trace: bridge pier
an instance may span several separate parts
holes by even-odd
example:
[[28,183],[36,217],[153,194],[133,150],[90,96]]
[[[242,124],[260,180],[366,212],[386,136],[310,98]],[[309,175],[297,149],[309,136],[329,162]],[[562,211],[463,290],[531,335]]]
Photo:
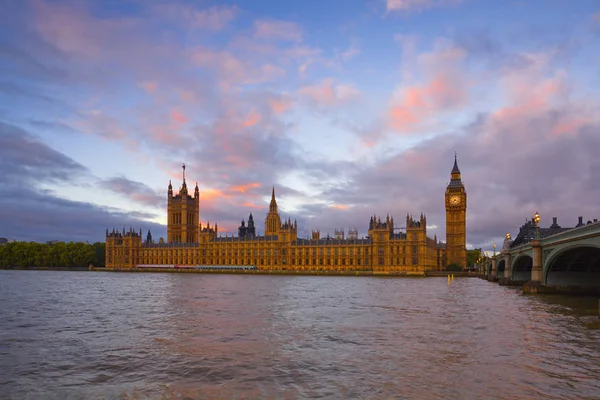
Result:
[[538,282],[542,283],[543,279],[542,256],[542,247],[539,238],[532,241],[533,260],[533,264],[531,274],[531,281]]
[[488,281],[496,282],[498,280],[497,273],[497,263],[496,256],[493,256],[491,260],[492,266],[491,270],[491,274],[488,278]]
[[511,266],[512,261],[510,252],[507,250],[503,251],[504,257],[503,259],[505,267],[503,277],[500,277],[498,281],[500,286],[519,286],[523,285],[524,281],[513,281],[512,278],[512,264]]
[[532,257],[533,261],[531,273],[531,280],[523,284],[523,293],[542,293],[547,292],[546,289],[547,289],[543,284],[543,275],[542,254],[542,250],[541,243],[539,237],[536,237],[532,242]]
[[504,278],[508,280],[511,280],[512,268],[511,261],[512,263],[510,252],[506,251],[505,250],[504,257],[505,265]]

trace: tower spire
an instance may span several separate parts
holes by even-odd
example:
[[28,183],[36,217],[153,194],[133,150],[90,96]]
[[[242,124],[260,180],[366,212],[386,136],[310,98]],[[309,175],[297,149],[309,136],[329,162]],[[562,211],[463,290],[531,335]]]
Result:
[[277,203],[275,197],[275,192],[274,187],[273,185],[272,191],[272,195],[270,203],[270,212],[277,212]]
[[455,150],[455,160],[453,168],[451,172],[451,174],[460,174],[460,171],[457,164],[457,153]]
[[183,174],[183,181],[185,184],[185,171],[186,167],[184,162],[182,166]]

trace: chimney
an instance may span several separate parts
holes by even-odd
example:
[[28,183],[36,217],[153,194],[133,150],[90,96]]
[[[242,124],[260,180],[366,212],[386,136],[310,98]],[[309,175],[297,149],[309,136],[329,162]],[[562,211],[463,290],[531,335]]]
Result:
[[584,225],[583,221],[583,217],[581,216],[579,216],[578,219],[578,225],[577,223],[576,227],[579,227]]
[[557,217],[553,217],[553,224],[557,224]]

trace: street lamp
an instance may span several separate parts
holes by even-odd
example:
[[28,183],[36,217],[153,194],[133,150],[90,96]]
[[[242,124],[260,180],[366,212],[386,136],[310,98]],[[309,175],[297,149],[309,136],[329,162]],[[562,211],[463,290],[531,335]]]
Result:
[[539,223],[541,218],[540,217],[539,213],[536,211],[534,215],[533,220],[535,224],[535,228],[534,238],[537,240],[539,240],[540,233],[539,232]]

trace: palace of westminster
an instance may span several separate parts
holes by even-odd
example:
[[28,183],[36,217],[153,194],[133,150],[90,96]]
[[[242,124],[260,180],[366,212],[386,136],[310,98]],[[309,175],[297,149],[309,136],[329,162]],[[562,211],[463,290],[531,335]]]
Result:
[[264,236],[257,235],[253,215],[249,216],[247,224],[243,220],[238,230],[238,236],[219,236],[217,224],[203,226],[199,221],[199,189],[197,183],[192,197],[189,193],[185,179],[185,165],[183,169],[183,182],[178,194],[174,194],[171,182],[168,187],[168,222],[166,243],[162,238],[155,244],[149,231],[145,241],[141,231],[106,231],[106,268],[130,269],[140,265],[192,265],[213,266],[217,269],[222,266],[255,266],[260,270],[335,271],[371,271],[375,273],[422,273],[429,270],[439,270],[454,263],[466,268],[466,217],[467,197],[456,158],[445,193],[446,221],[446,243],[438,242],[437,237],[427,238],[426,218],[422,213],[417,220],[407,214],[405,227],[395,228],[394,219],[388,216],[384,219],[374,216],[370,218],[367,237],[358,239],[357,230],[350,230],[346,238],[343,231],[336,231],[334,238],[322,238],[318,230],[312,230],[312,239],[297,238],[297,221],[281,221],[273,188],[268,214],[266,215]]

